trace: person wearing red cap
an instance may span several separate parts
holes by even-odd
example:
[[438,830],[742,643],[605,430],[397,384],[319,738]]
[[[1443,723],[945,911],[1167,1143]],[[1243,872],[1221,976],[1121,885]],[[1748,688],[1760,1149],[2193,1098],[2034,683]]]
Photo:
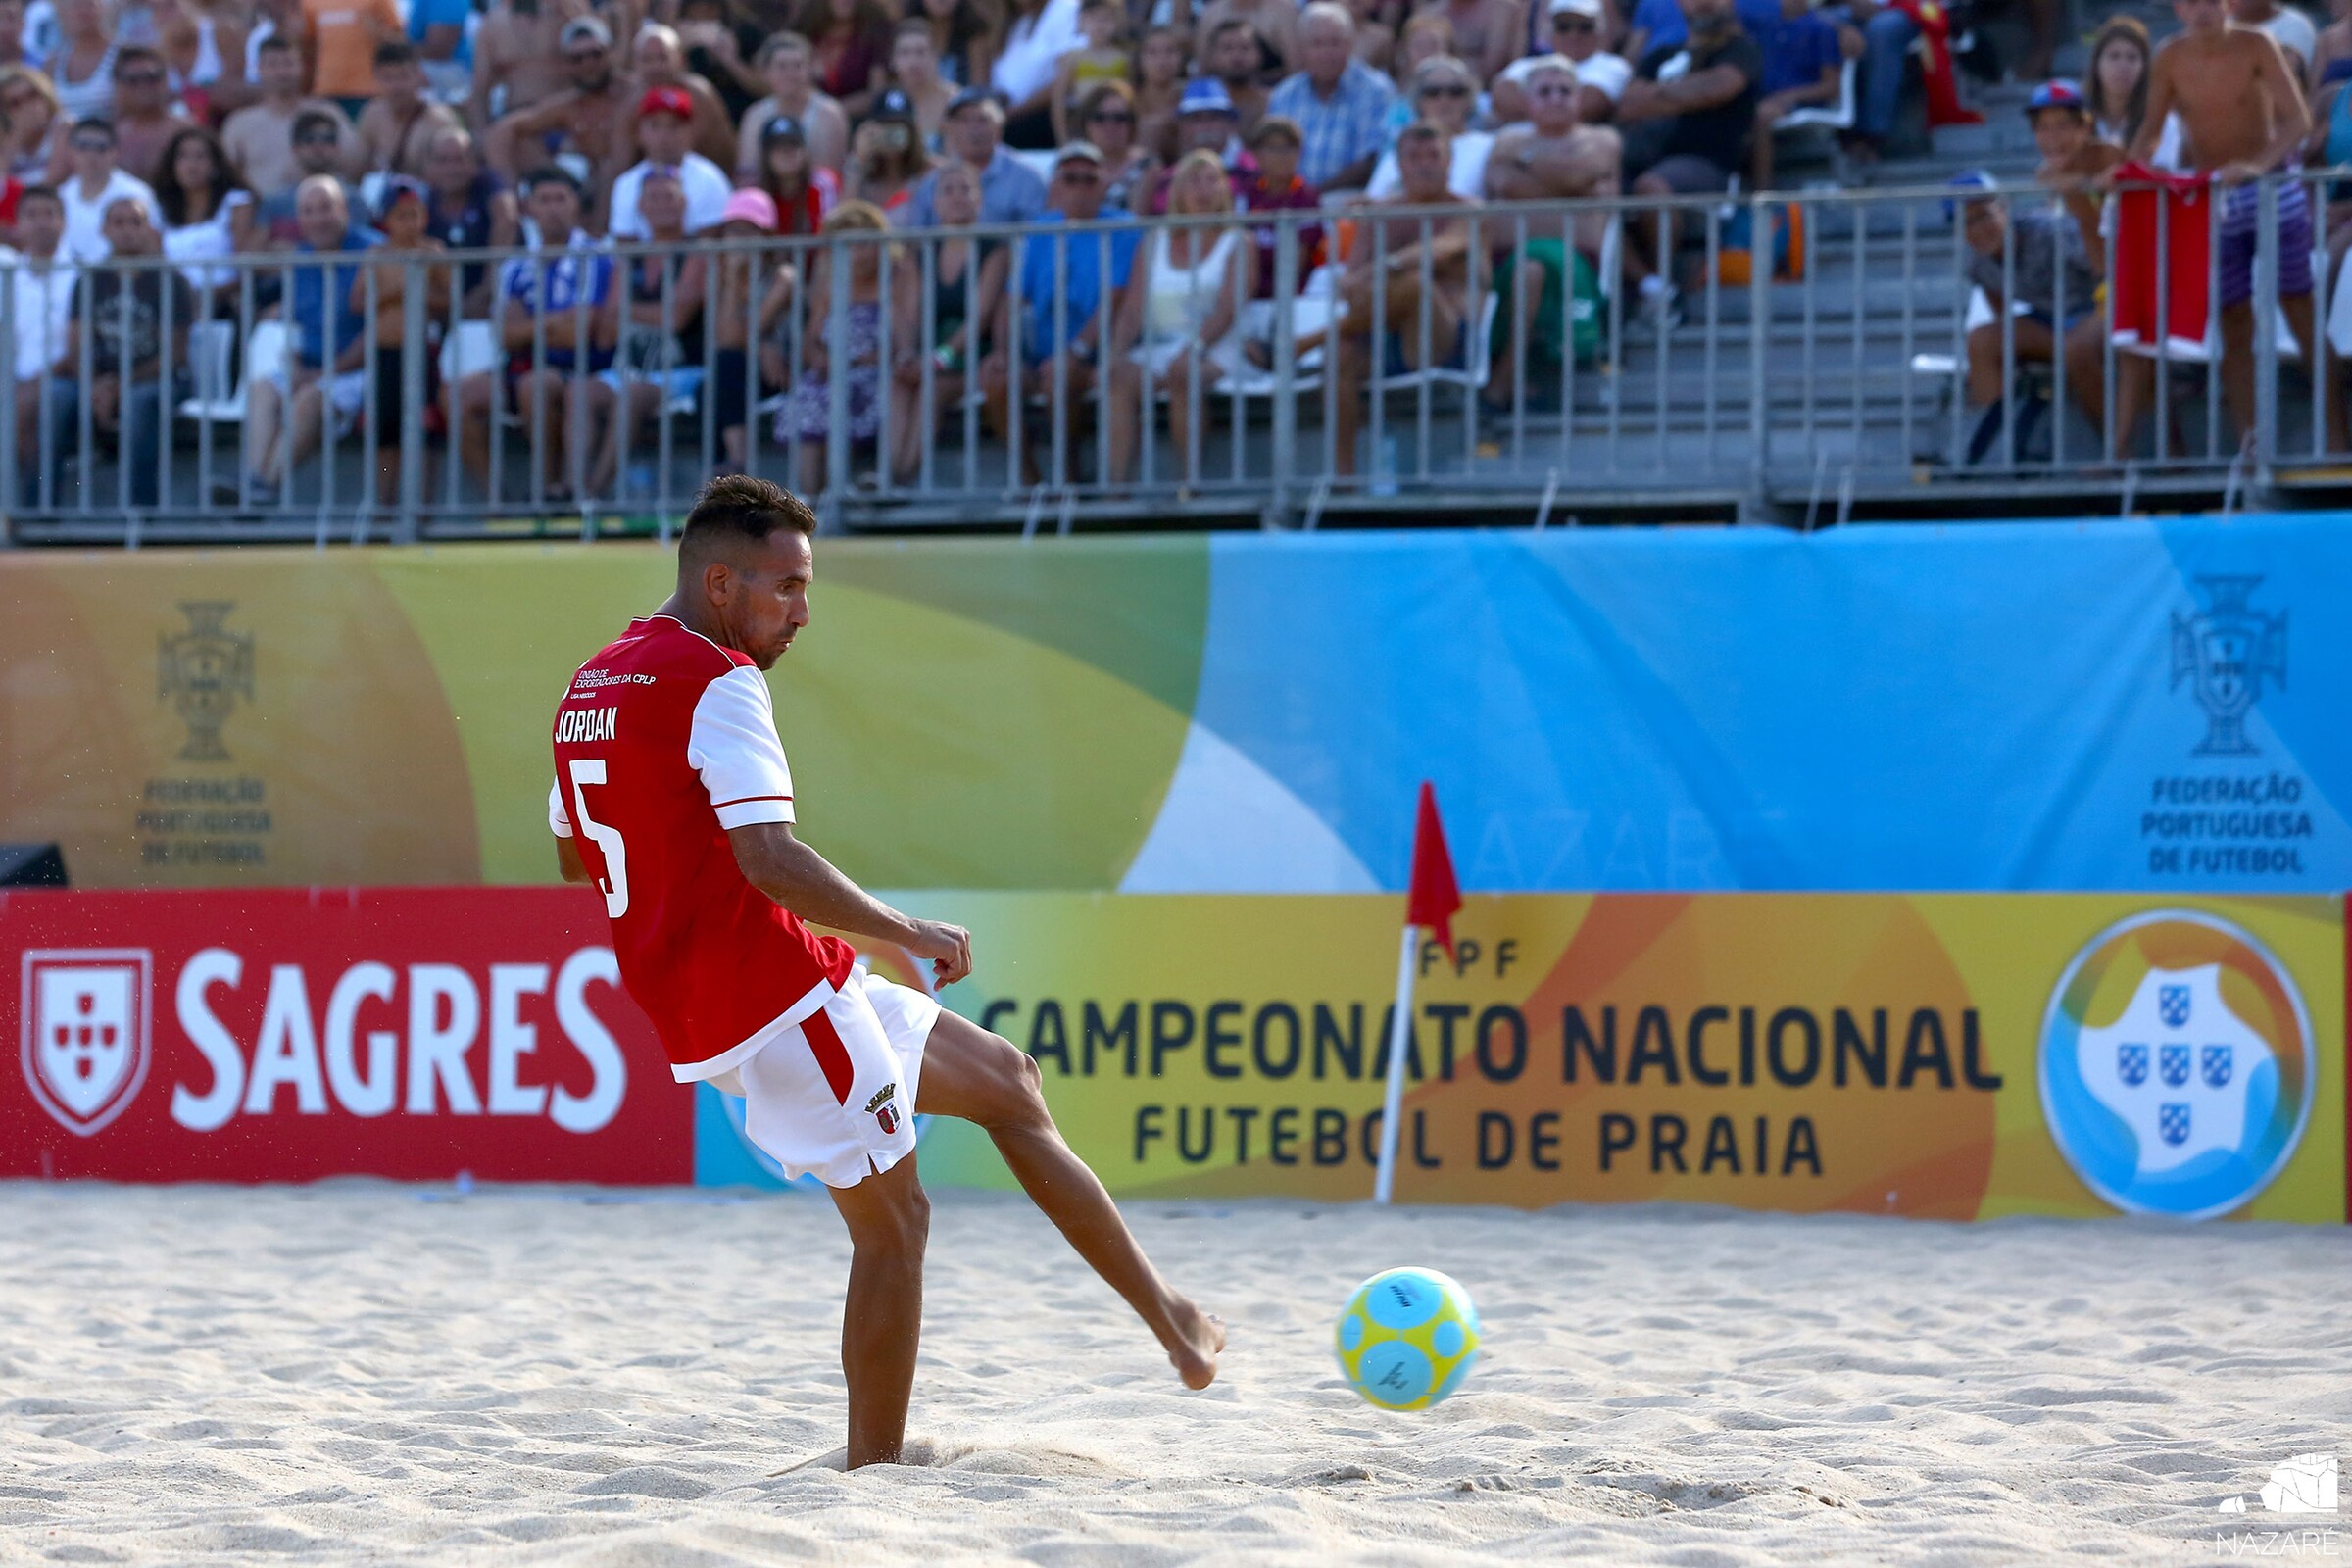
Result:
[[686,199],[685,230],[689,236],[716,226],[721,220],[731,187],[724,171],[693,148],[695,104],[689,94],[678,86],[657,86],[644,92],[637,111],[637,144],[644,157],[616,178],[610,198],[608,233],[616,240],[643,239],[649,232],[640,211],[640,192],[649,172],[660,167],[674,170]]

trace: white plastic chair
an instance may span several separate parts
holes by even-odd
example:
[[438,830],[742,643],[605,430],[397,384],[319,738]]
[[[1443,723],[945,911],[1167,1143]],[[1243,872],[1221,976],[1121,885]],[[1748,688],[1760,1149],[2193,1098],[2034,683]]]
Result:
[[1776,133],[1810,127],[1843,131],[1852,129],[1856,121],[1858,62],[1849,58],[1842,65],[1838,94],[1836,103],[1829,106],[1807,106],[1788,112],[1775,125]]
[[286,328],[280,320],[266,320],[257,324],[247,339],[242,364],[230,389],[229,362],[236,332],[232,321],[201,322],[191,328],[188,348],[196,394],[180,402],[177,411],[180,417],[201,422],[241,424],[247,416],[250,387],[257,370],[266,372],[279,364],[286,352]]
[[[1485,388],[1492,370],[1491,339],[1499,305],[1499,293],[1490,289],[1485,296],[1475,329],[1467,331],[1462,342],[1463,368],[1431,367],[1391,375],[1375,375],[1368,387],[1375,394],[1414,389],[1425,384],[1451,384],[1474,392]],[[1376,351],[1385,355],[1385,343]]]

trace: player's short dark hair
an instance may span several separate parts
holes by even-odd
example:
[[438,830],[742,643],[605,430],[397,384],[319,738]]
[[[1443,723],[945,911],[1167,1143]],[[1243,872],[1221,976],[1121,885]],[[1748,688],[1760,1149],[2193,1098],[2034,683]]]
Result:
[[718,475],[706,484],[685,519],[680,540],[681,562],[693,562],[739,541],[761,542],[780,529],[791,529],[813,536],[818,521],[808,505],[778,485],[748,473]]

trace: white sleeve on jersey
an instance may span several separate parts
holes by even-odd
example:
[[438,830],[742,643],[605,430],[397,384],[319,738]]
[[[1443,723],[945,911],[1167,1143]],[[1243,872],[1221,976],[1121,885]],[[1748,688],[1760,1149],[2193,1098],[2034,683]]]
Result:
[[793,791],[788,765],[775,729],[770,696],[760,672],[751,666],[738,666],[709,684],[695,709],[689,739],[687,762],[699,772],[722,829],[756,823],[794,821]]
[[569,839],[575,835],[564,803],[561,779],[551,785],[548,807],[550,827],[553,835],[561,839]]

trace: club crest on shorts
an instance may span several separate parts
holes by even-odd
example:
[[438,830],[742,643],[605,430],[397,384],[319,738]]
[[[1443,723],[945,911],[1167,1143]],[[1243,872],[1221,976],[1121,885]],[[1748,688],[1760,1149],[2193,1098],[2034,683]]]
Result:
[[895,1134],[898,1118],[895,1106],[890,1103],[895,1097],[897,1086],[894,1082],[886,1085],[869,1100],[865,1108],[868,1113],[874,1115],[882,1132],[886,1137]]
[[92,1136],[121,1114],[141,1088],[149,1067],[149,1001],[152,958],[148,950],[27,950],[22,956],[20,1004],[22,1070],[33,1097],[55,1121],[77,1136]]

